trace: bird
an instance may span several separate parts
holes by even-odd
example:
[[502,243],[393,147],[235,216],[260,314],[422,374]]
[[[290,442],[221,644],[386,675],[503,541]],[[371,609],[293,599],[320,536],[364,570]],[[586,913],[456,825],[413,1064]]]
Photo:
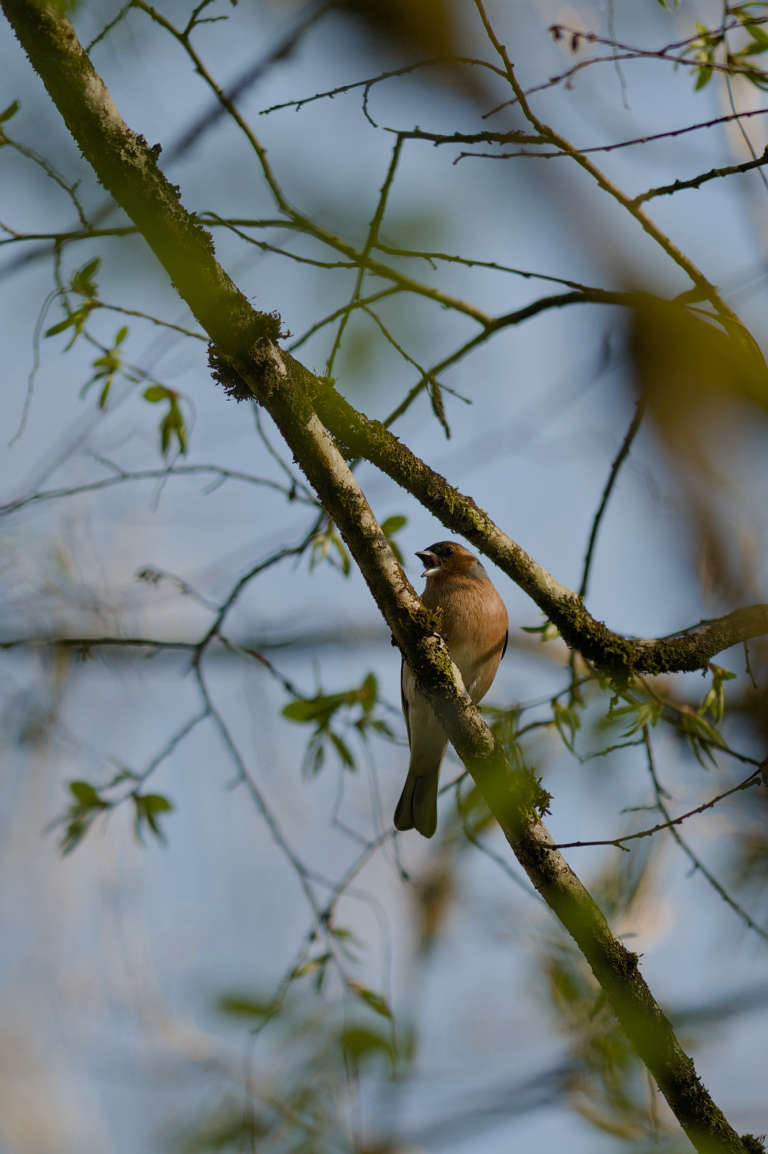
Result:
[[[426,608],[436,611],[439,631],[474,703],[480,702],[490,688],[507,647],[508,617],[504,603],[478,558],[456,541],[440,541],[415,554],[425,566],[426,587],[421,599]],[[420,692],[409,666],[403,661],[401,671],[401,693],[410,751],[408,775],[394,814],[394,826],[402,831],[414,828],[426,838],[433,837],[437,823],[437,793],[440,767],[447,743],[447,736],[425,696]]]

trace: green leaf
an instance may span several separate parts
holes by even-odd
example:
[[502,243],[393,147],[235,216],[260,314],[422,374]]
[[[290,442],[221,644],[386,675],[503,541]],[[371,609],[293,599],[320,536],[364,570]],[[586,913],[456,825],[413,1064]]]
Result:
[[369,714],[376,704],[378,693],[378,683],[377,679],[373,673],[369,672],[364,679],[361,686],[360,695],[360,702],[365,715]]
[[[754,23],[749,23],[746,29],[753,42],[762,45],[763,49],[768,48],[768,34],[764,28],[758,24]],[[2,120],[1,115],[0,120]]]
[[687,711],[682,714],[683,728],[692,736],[706,743],[724,747],[725,743],[722,737],[715,727],[701,715]]
[[385,536],[389,537],[393,534],[404,528],[407,523],[407,517],[403,515],[392,515],[381,522],[381,528]]
[[165,835],[158,825],[154,816],[151,812],[144,812],[143,816],[152,833],[160,840],[164,842],[165,840]]
[[354,757],[346,744],[340,736],[332,731],[328,735],[343,765],[352,770],[356,768]]
[[284,706],[281,712],[282,716],[289,720],[299,723],[304,723],[315,719],[316,712],[313,700],[297,699]]
[[161,451],[164,456],[167,455],[170,445],[172,432],[172,428],[167,415],[162,421],[160,425]]
[[217,1008],[220,1013],[238,1017],[262,1019],[272,1014],[275,1008],[275,1001],[263,1001],[246,994],[229,994],[220,996],[217,1003]]
[[319,773],[325,761],[325,748],[322,742],[316,742],[312,748],[312,757],[311,762],[308,767],[309,774],[313,776]]
[[73,274],[70,282],[72,291],[77,294],[86,297],[95,297],[97,294],[97,287],[93,278],[101,264],[101,257],[95,257],[89,261]]
[[736,679],[737,675],[729,669],[720,666],[710,662],[709,668],[716,678],[723,681]]
[[331,534],[331,542],[339,556],[341,569],[345,577],[351,573],[351,562],[346,548],[341,539],[337,533]]
[[169,391],[165,386],[159,385],[152,385],[145,389],[142,394],[144,399],[153,404],[168,399]]
[[390,1020],[392,1019],[392,1014],[386,999],[380,994],[355,982],[349,982],[348,984],[353,993],[358,997],[376,1013]]
[[326,966],[332,955],[328,951],[305,962],[294,968],[290,975],[290,980],[297,979],[316,972],[317,970]]
[[[144,393],[144,397],[152,403],[164,399],[168,400],[169,408],[160,423],[159,427],[161,443],[161,450],[164,456],[169,452],[173,438],[176,438],[180,453],[185,454],[187,446],[186,432],[182,415],[175,392],[162,386],[150,386]],[[158,395],[155,390],[163,390],[163,396]]]
[[405,559],[399,545],[394,538],[390,538],[389,541],[390,547],[397,561],[403,569],[405,567]]
[[330,927],[330,933],[337,939],[339,948],[344,957],[350,961],[356,963],[359,961],[359,951],[361,944],[359,940],[349,929]]
[[[351,572],[351,561],[347,550],[333,523],[329,522],[324,529],[316,534],[312,542],[309,567],[311,572],[321,561],[328,560],[343,572],[344,576],[348,576]],[[333,557],[332,550],[337,554],[338,560]]]
[[173,808],[167,798],[157,794],[148,794],[144,795],[132,794],[135,807],[134,822],[134,833],[139,841],[143,841],[142,832],[142,827],[144,823],[160,842],[165,842],[165,834],[157,822],[156,814],[168,811]]
[[351,930],[343,927],[330,927],[330,932],[333,936],[342,941],[353,942],[359,944],[359,940]]
[[648,724],[655,727],[661,715],[663,705],[655,699],[637,702],[632,701],[619,708],[611,707],[606,719],[606,723],[625,718],[630,722],[622,732],[622,736],[628,737],[641,729]]
[[396,558],[401,566],[405,565],[404,558],[398,544],[394,539],[394,534],[400,531],[407,523],[407,517],[400,515],[392,515],[384,520],[381,524],[382,531],[387,538]]
[[74,323],[75,314],[69,314],[63,321],[59,322],[45,330],[44,335],[46,338],[56,335],[69,327]]
[[66,832],[60,843],[61,852],[66,856],[73,851],[84,835],[88,828],[88,822],[81,817],[73,819],[68,825]]
[[346,1028],[341,1032],[339,1040],[346,1059],[355,1062],[371,1057],[384,1056],[393,1064],[395,1055],[391,1039],[366,1027],[354,1025]]
[[110,350],[92,361],[92,367],[96,370],[98,375],[112,374],[118,370],[121,363],[119,359],[115,356],[114,352]]
[[289,720],[301,723],[310,722],[318,722],[323,725],[327,724],[336,710],[346,704],[354,704],[355,696],[354,690],[335,694],[327,695],[320,694],[311,699],[297,699],[285,706],[282,711],[282,716]]
[[755,55],[764,53],[766,49],[766,44],[754,40],[731,59],[732,63],[737,65],[742,62],[742,58],[746,58]]
[[697,79],[694,87],[694,91],[699,91],[708,84],[712,77],[713,73],[712,65],[705,65],[697,69]]
[[129,332],[128,326],[122,326],[118,331],[115,337],[114,343],[115,347],[119,346],[123,343],[127,336]]
[[61,321],[48,328],[43,335],[47,338],[58,334],[71,327],[75,327],[81,329],[91,309],[91,308],[82,307],[69,314]]
[[97,790],[89,782],[81,780],[73,780],[68,783],[70,791],[78,803],[85,808],[108,808],[108,804],[100,796]]
[[144,808],[147,813],[167,812],[172,811],[174,807],[170,800],[163,795],[150,793],[141,795],[141,799]]
[[360,939],[350,930],[344,927],[339,927],[331,926],[329,929],[332,936],[338,940],[342,952],[348,957],[357,961],[356,951],[361,945]]
[[551,621],[547,620],[539,625],[530,627],[522,626],[521,629],[526,632],[532,634],[539,633],[542,644],[559,636],[559,632],[556,626]]
[[0,123],[4,123],[10,120],[19,111],[20,105],[18,100],[14,100],[11,104],[4,109],[0,114]]

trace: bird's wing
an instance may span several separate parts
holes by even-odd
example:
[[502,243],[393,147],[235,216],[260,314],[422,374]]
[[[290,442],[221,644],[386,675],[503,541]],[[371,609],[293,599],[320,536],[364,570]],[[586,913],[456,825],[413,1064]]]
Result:
[[409,718],[410,704],[406,696],[405,684],[406,666],[405,659],[401,660],[401,700],[402,710],[404,715],[409,743],[411,742],[410,723]]

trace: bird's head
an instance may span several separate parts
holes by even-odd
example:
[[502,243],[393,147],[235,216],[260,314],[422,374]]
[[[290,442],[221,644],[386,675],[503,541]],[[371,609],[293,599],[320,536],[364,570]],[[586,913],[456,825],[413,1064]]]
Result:
[[484,576],[485,572],[477,557],[461,544],[453,541],[444,541],[433,544],[423,551],[417,551],[416,556],[421,560],[425,567],[422,575],[427,578],[464,575],[471,576]]

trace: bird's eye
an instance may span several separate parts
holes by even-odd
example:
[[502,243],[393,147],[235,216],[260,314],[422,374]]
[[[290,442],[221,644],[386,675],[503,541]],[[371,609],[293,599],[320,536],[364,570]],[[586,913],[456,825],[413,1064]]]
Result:
[[453,554],[454,550],[452,546],[445,546],[442,551],[445,556],[449,556]]

